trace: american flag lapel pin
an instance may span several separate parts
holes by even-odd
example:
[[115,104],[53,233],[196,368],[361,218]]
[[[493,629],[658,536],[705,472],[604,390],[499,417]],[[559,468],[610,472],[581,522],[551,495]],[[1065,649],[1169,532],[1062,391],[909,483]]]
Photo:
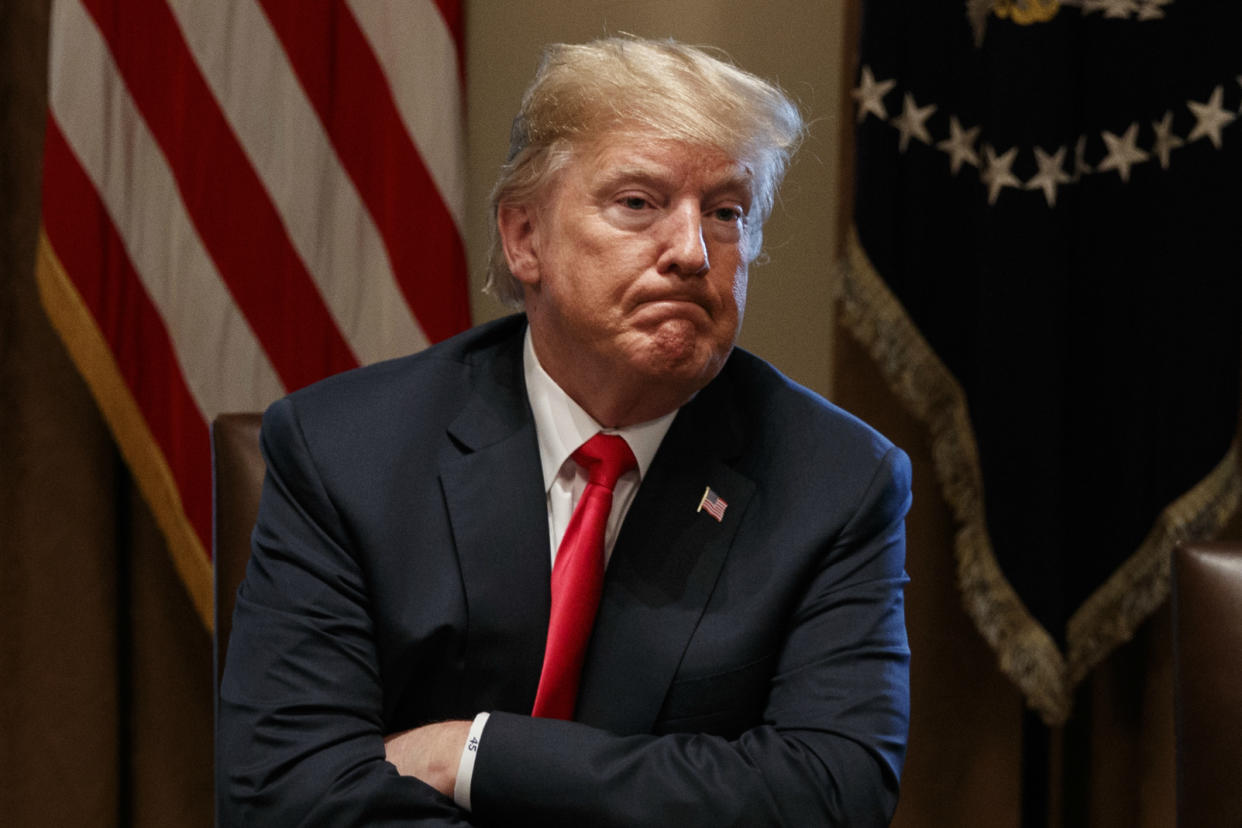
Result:
[[696,510],[700,512],[705,511],[713,517],[717,522],[722,522],[728,503],[709,487],[705,488],[704,493]]

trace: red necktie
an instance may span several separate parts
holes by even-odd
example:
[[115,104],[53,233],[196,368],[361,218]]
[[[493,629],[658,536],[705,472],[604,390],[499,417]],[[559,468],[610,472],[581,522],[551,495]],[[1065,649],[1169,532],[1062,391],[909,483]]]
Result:
[[544,662],[532,715],[549,718],[571,719],[575,708],[580,674],[601,594],[604,574],[604,536],[611,508],[613,489],[620,476],[636,466],[636,459],[622,437],[600,433],[594,436],[573,454],[573,459],[589,472],[589,480],[575,508],[558,550],[551,578],[551,613]]

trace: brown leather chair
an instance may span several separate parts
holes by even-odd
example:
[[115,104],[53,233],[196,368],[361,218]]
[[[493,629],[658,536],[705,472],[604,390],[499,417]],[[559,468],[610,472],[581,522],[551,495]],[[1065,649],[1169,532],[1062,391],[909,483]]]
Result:
[[265,466],[259,446],[260,413],[221,414],[212,423],[213,499],[214,635],[213,640],[216,698],[224,666],[236,595],[250,555],[250,535],[256,519]]
[[1242,824],[1242,543],[1191,544],[1177,550],[1173,564],[1173,606],[1178,824],[1198,828],[1239,828]]

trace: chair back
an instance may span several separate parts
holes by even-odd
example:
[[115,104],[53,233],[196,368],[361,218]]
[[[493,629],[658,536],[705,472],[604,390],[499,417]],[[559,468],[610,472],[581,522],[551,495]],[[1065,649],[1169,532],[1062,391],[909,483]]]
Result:
[[257,413],[220,414],[212,423],[214,619],[213,652],[214,680],[217,700],[220,680],[224,667],[236,595],[250,556],[250,539],[257,515],[265,468],[259,445],[261,415]]
[[1178,824],[1182,826],[1236,828],[1242,825],[1242,545],[1217,543],[1187,545],[1176,551],[1173,564],[1173,613]]

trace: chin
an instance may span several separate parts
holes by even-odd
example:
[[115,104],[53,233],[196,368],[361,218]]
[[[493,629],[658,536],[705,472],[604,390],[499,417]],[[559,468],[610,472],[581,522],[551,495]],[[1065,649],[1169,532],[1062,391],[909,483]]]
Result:
[[659,344],[644,356],[639,372],[656,382],[675,382],[693,386],[691,392],[696,391],[716,376],[723,365],[728,353],[727,349],[723,354],[700,343],[670,347],[668,342]]

